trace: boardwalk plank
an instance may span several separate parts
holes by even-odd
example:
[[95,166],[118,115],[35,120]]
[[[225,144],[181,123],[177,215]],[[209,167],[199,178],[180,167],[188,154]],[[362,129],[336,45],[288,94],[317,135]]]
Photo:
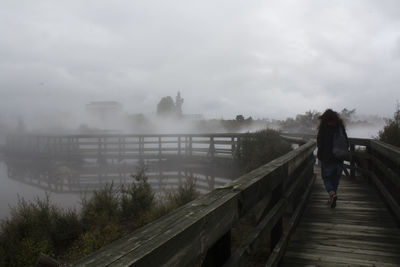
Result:
[[395,251],[386,250],[380,251],[369,249],[357,245],[352,247],[345,244],[332,244],[332,242],[323,244],[319,243],[305,242],[298,243],[294,241],[291,245],[294,249],[299,250],[303,249],[314,250],[320,250],[338,252],[352,253],[371,256],[377,256],[390,257],[394,259],[400,260],[400,255],[397,250]]
[[381,199],[376,189],[372,188],[368,183],[362,180],[356,180],[346,177],[342,177],[338,192],[338,200],[336,209],[331,209],[326,203],[328,196],[324,188],[319,169],[316,170],[317,176],[311,195],[296,231],[292,236],[281,266],[391,266],[400,266],[400,229],[395,219]]

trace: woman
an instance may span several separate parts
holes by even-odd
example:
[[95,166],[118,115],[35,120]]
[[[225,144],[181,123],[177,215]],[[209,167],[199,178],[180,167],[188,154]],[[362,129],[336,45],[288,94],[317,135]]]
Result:
[[329,194],[329,199],[328,203],[330,204],[331,208],[335,208],[337,199],[337,191],[339,183],[340,178],[342,174],[343,166],[343,160],[335,158],[332,152],[334,135],[342,133],[345,136],[347,144],[348,144],[347,136],[343,122],[339,116],[338,113],[328,108],[320,117],[320,123],[318,128],[317,143],[318,151],[317,156],[321,163],[321,173],[324,183],[326,189]]

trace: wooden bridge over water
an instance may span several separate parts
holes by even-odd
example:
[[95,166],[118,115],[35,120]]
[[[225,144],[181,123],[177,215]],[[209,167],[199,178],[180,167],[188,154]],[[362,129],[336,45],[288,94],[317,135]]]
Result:
[[241,150],[241,138],[246,134],[154,134],[152,135],[67,135],[63,136],[27,135],[11,135],[7,137],[5,149],[5,154],[9,157],[27,158],[62,159],[68,160],[73,159],[119,160],[136,159],[157,160],[176,157],[187,157],[230,158]]
[[[338,193],[338,204],[335,210],[326,205],[327,195],[322,185],[319,168],[315,166],[315,140],[288,139],[301,145],[287,154],[235,180],[204,195],[169,214],[86,257],[77,262],[75,266],[400,266],[400,149],[375,140],[361,139],[351,139],[351,149],[354,153],[353,160],[346,165],[349,175],[342,178]],[[208,150],[212,143],[208,142]]]

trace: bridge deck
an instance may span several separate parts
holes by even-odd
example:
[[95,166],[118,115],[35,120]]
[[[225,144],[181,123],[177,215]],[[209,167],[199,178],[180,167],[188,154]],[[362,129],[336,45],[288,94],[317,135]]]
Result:
[[336,209],[331,209],[327,204],[327,194],[324,188],[319,169],[316,169],[317,177],[303,215],[291,239],[282,262],[282,266],[400,266],[400,229],[396,224],[395,220],[381,199],[376,190],[364,180],[342,177],[338,192],[338,200]]

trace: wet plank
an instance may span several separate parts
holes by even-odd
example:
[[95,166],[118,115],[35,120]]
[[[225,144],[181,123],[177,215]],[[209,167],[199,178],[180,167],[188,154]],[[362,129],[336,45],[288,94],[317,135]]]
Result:
[[327,203],[328,195],[324,189],[319,169],[317,171],[317,177],[311,195],[296,231],[292,236],[282,262],[281,266],[400,266],[400,229],[395,219],[381,199],[376,189],[363,180],[357,180],[347,177],[342,177],[338,192],[337,209],[331,209]]

